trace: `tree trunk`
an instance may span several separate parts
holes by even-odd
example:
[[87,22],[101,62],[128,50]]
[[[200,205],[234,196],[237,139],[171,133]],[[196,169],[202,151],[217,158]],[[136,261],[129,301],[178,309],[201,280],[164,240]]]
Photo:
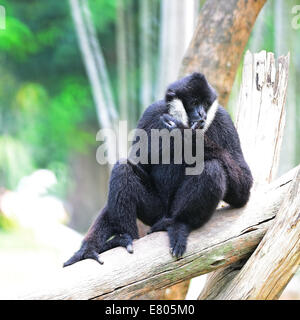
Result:
[[181,71],[181,76],[196,71],[203,73],[207,76],[208,80],[217,90],[219,94],[219,101],[222,105],[226,106],[241,58],[257,16],[267,0],[230,0],[226,1],[210,0],[205,3],[201,10],[197,26],[195,33],[183,60]]

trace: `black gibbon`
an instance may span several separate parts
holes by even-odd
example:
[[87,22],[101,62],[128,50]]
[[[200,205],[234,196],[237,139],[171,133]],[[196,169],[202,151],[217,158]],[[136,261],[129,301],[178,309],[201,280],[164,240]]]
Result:
[[[218,104],[216,91],[207,81],[204,75],[196,72],[171,84],[168,88],[164,99],[149,106],[145,111],[138,123],[137,128],[146,130],[150,143],[151,137],[151,129],[183,129],[202,130],[204,137],[204,168],[200,175],[187,175],[185,171],[187,165],[183,160],[181,164],[172,163],[172,154],[170,164],[158,163],[134,164],[129,161],[125,164],[117,162],[113,168],[110,179],[108,201],[90,228],[82,243],[81,247],[63,266],[67,266],[84,259],[90,258],[102,263],[98,254],[118,246],[124,246],[129,253],[133,252],[132,240],[138,238],[137,218],[147,225],[151,226],[150,232],[167,231],[172,255],[178,257],[182,256],[186,249],[187,239],[190,232],[204,224],[211,216],[221,200],[236,208],[244,206],[248,201],[253,180],[250,170],[243,156],[238,135],[230,116],[224,108]],[[151,156],[151,150],[149,146],[149,160]]]

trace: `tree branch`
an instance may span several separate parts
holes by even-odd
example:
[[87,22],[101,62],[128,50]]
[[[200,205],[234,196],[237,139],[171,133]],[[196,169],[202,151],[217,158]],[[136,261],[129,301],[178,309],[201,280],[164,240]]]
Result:
[[188,242],[187,252],[182,259],[176,260],[170,256],[167,233],[161,232],[152,234],[134,242],[134,254],[130,255],[122,248],[116,248],[102,254],[101,258],[106,262],[101,266],[92,260],[84,260],[44,279],[36,284],[30,285],[32,289],[17,293],[13,298],[30,299],[129,299],[137,297],[151,290],[166,287],[201,274],[207,273],[245,258],[253,251],[266,232],[279,209],[294,176],[294,169],[264,189],[258,190],[253,194],[247,206],[241,209],[219,209],[205,226],[191,233]]
[[285,287],[300,265],[300,170],[298,169],[281,206],[276,217],[274,222],[256,249],[240,272],[230,283],[217,299],[243,300],[247,299],[266,300],[275,299],[279,297]]

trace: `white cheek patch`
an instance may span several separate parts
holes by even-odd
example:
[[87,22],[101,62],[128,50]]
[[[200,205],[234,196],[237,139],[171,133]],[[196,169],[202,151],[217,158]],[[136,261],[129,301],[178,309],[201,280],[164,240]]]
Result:
[[207,113],[207,119],[206,119],[204,128],[202,129],[204,133],[205,132],[206,132],[209,127],[213,121],[215,117],[215,115],[218,109],[218,105],[219,105],[217,98],[210,107]]
[[[169,103],[169,114],[173,117],[179,121],[180,121],[186,126],[190,125],[189,124],[189,120],[183,104],[181,100],[179,99],[175,99]],[[217,98],[213,103],[208,110],[207,114],[207,118],[205,122],[204,128],[202,129],[203,133],[206,132],[209,127],[213,121],[215,117],[215,115],[218,109],[218,105],[219,105]]]
[[186,126],[188,126],[188,117],[183,104],[181,100],[179,99],[173,99],[169,104],[169,114],[176,119],[180,121]]

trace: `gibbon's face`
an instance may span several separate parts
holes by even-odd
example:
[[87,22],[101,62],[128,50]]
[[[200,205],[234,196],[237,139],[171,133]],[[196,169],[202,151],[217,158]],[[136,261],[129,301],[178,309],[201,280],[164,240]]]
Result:
[[168,87],[166,94],[166,101],[169,103],[173,103],[175,100],[178,107],[179,105],[178,99],[181,102],[185,110],[188,119],[187,120],[189,127],[193,126],[196,123],[198,123],[198,128],[203,129],[205,125],[207,118],[207,113],[210,107],[217,98],[216,92],[207,81],[204,75],[196,72],[182,79],[175,82]]
[[188,108],[185,108],[189,121],[189,126],[191,127],[196,123],[198,123],[198,127],[199,129],[203,129],[205,125],[205,122],[207,118],[207,113],[204,107],[200,104],[201,105],[192,106]]

